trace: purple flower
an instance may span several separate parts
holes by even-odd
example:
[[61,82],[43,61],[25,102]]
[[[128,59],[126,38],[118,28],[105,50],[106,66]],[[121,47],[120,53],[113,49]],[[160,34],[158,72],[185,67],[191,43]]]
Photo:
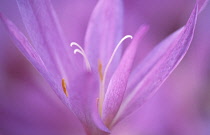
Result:
[[186,53],[189,47],[193,37],[197,16],[206,2],[201,0],[197,2],[185,26],[177,30],[155,47],[141,63],[135,64],[138,66],[133,66],[134,59],[138,52],[136,51],[148,29],[147,25],[140,26],[131,42],[124,52],[121,45],[124,40],[133,37],[129,35],[122,37],[122,1],[118,0],[100,0],[96,6],[90,20],[85,38],[84,49],[74,41],[68,46],[61,31],[52,6],[49,1],[17,0],[21,15],[29,37],[27,39],[12,22],[2,15],[1,18],[10,34],[17,47],[34,66],[48,82],[52,88],[64,104],[76,115],[83,125],[87,134],[109,134],[114,126],[125,119],[140,108],[144,102],[154,94],[171,73],[175,69]]

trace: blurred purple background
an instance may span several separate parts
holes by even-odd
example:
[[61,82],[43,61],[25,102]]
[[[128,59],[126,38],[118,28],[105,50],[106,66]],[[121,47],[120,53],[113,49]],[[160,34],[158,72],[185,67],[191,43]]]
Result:
[[[129,135],[209,135],[210,133],[210,40],[209,36],[210,32],[210,2],[204,11],[199,15],[194,38],[191,47],[186,56],[178,67],[167,80],[154,97],[142,106],[140,110],[114,128],[112,134]],[[77,135],[84,134],[82,127],[78,121],[68,109],[64,106],[41,76],[14,46],[1,22],[0,24],[0,117],[0,135],[38,135],[72,135]],[[144,42],[139,48],[136,63],[142,59],[154,46],[168,35],[185,24],[196,1],[194,0],[124,0],[124,35],[129,34],[133,35],[141,24],[146,23],[150,25],[150,29],[149,34],[145,37]],[[61,25],[67,38],[67,46],[70,42],[75,41],[82,45],[89,18],[93,9],[98,0],[52,0],[53,4]],[[0,0],[0,11],[14,22],[26,34],[15,0]],[[122,129],[120,134],[118,128]]]

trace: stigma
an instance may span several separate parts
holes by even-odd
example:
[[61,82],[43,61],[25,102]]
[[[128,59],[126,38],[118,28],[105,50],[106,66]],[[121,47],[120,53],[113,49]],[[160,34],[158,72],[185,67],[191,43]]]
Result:
[[79,48],[74,50],[74,54],[78,53],[82,55],[84,59],[86,65],[87,71],[91,71],[91,67],[88,59],[83,48],[77,43],[76,42],[72,42],[70,45],[71,47],[75,46]]

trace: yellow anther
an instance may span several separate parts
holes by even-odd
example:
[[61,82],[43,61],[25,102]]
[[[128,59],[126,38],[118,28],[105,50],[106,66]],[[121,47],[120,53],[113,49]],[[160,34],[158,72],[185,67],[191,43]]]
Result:
[[65,81],[66,80],[62,79],[62,85],[63,91],[68,98],[68,93]]
[[103,73],[102,68],[102,64],[100,60],[98,60],[98,69],[99,75],[101,82],[103,79]]

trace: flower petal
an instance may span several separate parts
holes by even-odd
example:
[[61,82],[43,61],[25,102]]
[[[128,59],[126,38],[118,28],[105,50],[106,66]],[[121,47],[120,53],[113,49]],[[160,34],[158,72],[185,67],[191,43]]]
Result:
[[[107,67],[106,66],[117,44],[120,40],[122,33],[122,1],[120,0],[99,0],[94,10],[90,19],[85,39],[85,48],[87,55],[88,58],[92,67],[96,71],[97,71],[98,63],[99,59],[102,63],[103,67]],[[118,52],[115,57],[109,71],[113,73],[114,69],[116,69],[117,66],[120,60],[121,54],[121,49],[119,48]],[[111,73],[108,73],[107,78],[108,81]]]
[[4,24],[8,31],[12,39],[16,46],[22,53],[32,64],[41,74],[48,82],[55,92],[66,106],[68,104],[68,100],[66,98],[65,93],[64,95],[61,85],[59,88],[58,84],[57,86],[58,82],[62,82],[56,76],[52,76],[52,74],[50,73],[45,65],[45,64],[39,55],[27,39],[12,22],[2,15],[0,13],[0,18]]
[[199,13],[204,9],[207,4],[209,0],[197,0],[198,4],[198,9]]
[[[69,135],[68,133],[74,134],[85,135],[84,131],[81,130],[82,126],[75,116],[61,103],[57,97],[53,92],[48,89],[50,89],[46,84],[44,85],[36,82],[37,76],[40,80],[44,80],[38,74],[34,76],[34,73],[30,74],[31,69],[25,73],[24,76],[27,76],[27,81],[20,77],[18,81],[13,78],[8,79],[6,85],[7,85],[6,89],[2,89],[0,84],[1,91],[0,89],[0,108],[1,112],[0,119],[1,135]],[[17,68],[16,72],[20,72]],[[18,65],[13,64],[14,67]],[[24,70],[28,69],[28,67],[25,69]]]
[[74,73],[75,72],[71,72],[73,67],[71,62],[73,62],[73,55],[75,58],[75,54],[74,56],[72,51],[67,52],[68,48],[66,47],[70,48],[67,43],[65,43],[63,39],[64,37],[61,33],[57,18],[56,17],[52,6],[49,0],[17,0],[18,5],[22,18],[24,24],[34,47],[39,54],[48,69],[54,76],[58,76],[60,80],[63,78],[68,79],[66,78],[73,77]]
[[87,72],[80,74],[79,77],[75,79],[69,87],[70,94],[69,95],[70,107],[73,113],[76,115],[83,125],[88,135],[91,134],[104,134],[109,131],[103,123],[99,116],[97,106],[98,86],[97,77],[94,76],[93,73]]
[[120,63],[117,69],[113,75],[110,81],[107,91],[105,95],[104,103],[103,105],[102,118],[105,124],[108,125],[110,124],[118,110],[121,104],[122,100],[123,99],[125,90],[126,90],[128,78],[129,78],[130,72],[132,68],[133,62],[136,52],[136,50],[138,46],[139,40],[143,37],[146,32],[148,28],[148,26],[144,26],[140,27],[133,40],[129,46],[126,50]]
[[[156,50],[153,50],[152,53],[151,52],[153,58],[151,58],[149,56],[143,60],[142,64],[140,64],[136,67],[135,68],[131,73],[130,78],[128,83],[128,87],[126,91],[126,95],[129,95],[132,90],[138,85],[140,79],[141,81],[147,73],[152,67],[150,64],[145,64],[146,63],[147,63],[149,59],[151,59],[150,62],[150,63],[154,63],[160,59],[158,58],[162,55],[164,55],[164,50],[165,50],[170,47],[170,46],[176,39],[181,33],[183,31],[184,27],[181,28],[170,35],[157,45]],[[144,66],[143,64],[144,63]],[[139,72],[140,71],[142,72]]]
[[198,10],[198,6],[196,2],[196,5],[187,23],[184,28],[182,28],[181,34],[178,35],[171,44],[167,44],[165,41],[166,44],[159,44],[162,46],[157,46],[145,59],[141,64],[141,69],[138,70],[134,73],[140,76],[140,80],[138,80],[138,84],[133,90],[126,98],[122,105],[116,118],[115,117],[115,122],[124,118],[131,113],[137,110],[145,101],[146,100],[154,94],[161,85],[178,65],[186,53],[189,47],[193,37],[194,33],[195,26],[197,18]]
[[45,64],[43,62],[39,55],[36,51],[31,45],[29,41],[27,39],[18,29],[13,23],[1,14],[0,13],[0,18],[4,25],[7,29],[14,42],[15,42],[17,47],[29,61],[31,61],[36,68],[40,70],[45,72],[46,70]]

